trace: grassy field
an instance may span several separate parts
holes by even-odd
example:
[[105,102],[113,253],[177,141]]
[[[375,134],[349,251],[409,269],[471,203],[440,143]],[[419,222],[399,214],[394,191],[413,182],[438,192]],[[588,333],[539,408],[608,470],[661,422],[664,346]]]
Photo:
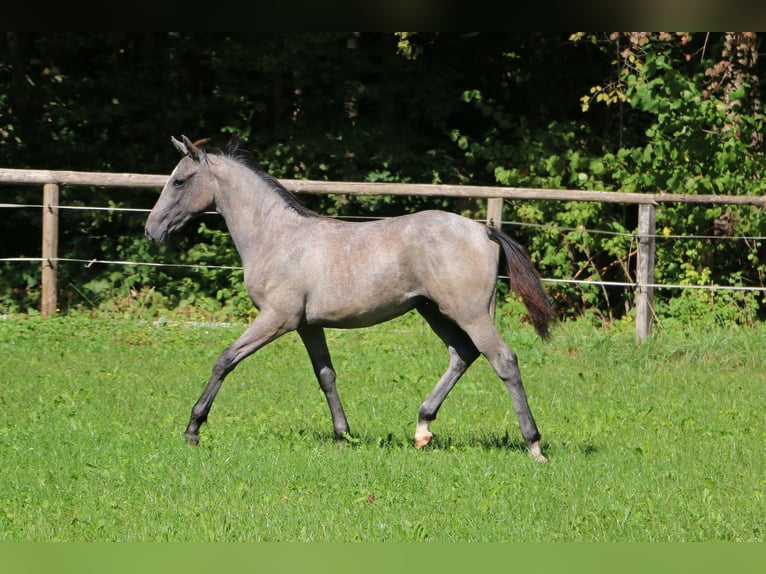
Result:
[[227,379],[195,449],[181,439],[190,412],[220,351],[243,330],[243,326],[200,326],[72,316],[50,320],[9,318],[0,321],[0,467],[0,540],[18,541],[763,541],[766,535],[766,327],[666,330],[637,345],[630,324],[601,330],[580,322],[559,325],[548,343],[539,342],[530,328],[504,318],[501,331],[519,356],[522,373],[550,463],[536,464],[525,453],[507,391],[483,359],[476,363],[449,397],[433,426],[436,442],[420,452],[411,445],[417,409],[446,366],[446,351],[418,317],[411,316],[371,329],[327,333],[353,437],[345,447],[333,442],[329,413],[297,335],[289,334],[242,363]]

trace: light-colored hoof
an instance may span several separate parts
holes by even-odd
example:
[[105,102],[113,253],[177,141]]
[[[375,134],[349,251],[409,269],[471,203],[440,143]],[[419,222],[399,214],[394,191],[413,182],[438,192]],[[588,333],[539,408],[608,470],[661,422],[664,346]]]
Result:
[[539,441],[534,441],[536,442],[529,443],[528,448],[529,446],[529,453],[532,458],[537,462],[544,463],[549,460],[542,454],[541,447]]
[[432,440],[433,434],[429,431],[418,431],[415,435],[415,444],[416,448],[420,449],[427,445]]

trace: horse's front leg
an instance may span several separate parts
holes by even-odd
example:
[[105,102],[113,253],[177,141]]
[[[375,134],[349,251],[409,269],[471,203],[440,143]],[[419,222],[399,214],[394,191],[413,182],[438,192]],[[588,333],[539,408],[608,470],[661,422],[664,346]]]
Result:
[[349,426],[336,387],[336,374],[332,364],[323,329],[316,327],[299,328],[298,332],[309,354],[316,377],[328,403],[332,419],[335,438],[342,441],[349,432]]
[[221,353],[213,368],[211,376],[202,394],[192,409],[190,420],[184,434],[186,441],[196,445],[199,441],[199,427],[206,421],[213,402],[226,376],[244,359],[291,329],[286,326],[286,322],[281,318],[262,311],[255,320],[241,336]]

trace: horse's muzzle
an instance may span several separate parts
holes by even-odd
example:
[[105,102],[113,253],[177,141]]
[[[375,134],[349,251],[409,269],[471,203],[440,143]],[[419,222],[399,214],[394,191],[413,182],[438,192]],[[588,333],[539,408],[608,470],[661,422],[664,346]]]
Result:
[[167,236],[167,231],[163,231],[159,236],[155,236],[147,226],[145,229],[145,236],[155,243],[158,244],[162,244],[166,242]]

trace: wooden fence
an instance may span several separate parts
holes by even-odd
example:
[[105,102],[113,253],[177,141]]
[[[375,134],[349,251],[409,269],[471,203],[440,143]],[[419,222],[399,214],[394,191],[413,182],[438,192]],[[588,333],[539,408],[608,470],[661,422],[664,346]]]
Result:
[[[766,196],[692,195],[571,190],[459,185],[340,182],[302,180],[280,180],[286,188],[295,193],[366,195],[390,195],[482,198],[487,200],[487,224],[501,228],[503,201],[507,199],[563,201],[590,201],[639,205],[636,286],[636,337],[643,341],[651,332],[653,315],[655,239],[655,209],[661,203],[730,204],[766,206]],[[59,192],[60,186],[83,186],[161,188],[167,180],[167,175],[9,169],[0,169],[0,184],[17,184],[42,185],[43,192],[42,283],[41,313],[45,318],[56,312],[57,305],[57,283]]]

